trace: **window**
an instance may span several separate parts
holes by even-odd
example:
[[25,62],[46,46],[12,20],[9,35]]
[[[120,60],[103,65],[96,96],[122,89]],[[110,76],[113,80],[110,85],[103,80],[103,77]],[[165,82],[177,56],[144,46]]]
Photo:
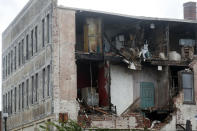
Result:
[[27,35],[26,38],[26,60],[30,59],[29,58],[29,35]]
[[37,103],[38,99],[38,73],[36,73],[36,78],[35,79],[36,83],[35,88],[35,94],[36,92],[35,96],[35,100]]
[[50,24],[49,21],[50,23],[49,18],[49,13],[47,16],[47,43],[49,43],[50,39],[50,32],[49,28]]
[[8,75],[10,75],[10,60],[11,56],[10,58],[10,52],[8,55]]
[[22,84],[22,109],[24,109],[24,95],[25,97],[24,90],[24,81]]
[[18,89],[19,93],[18,92],[19,95],[18,96],[19,100],[18,98],[19,101],[17,102],[19,102],[18,106],[19,104],[18,108],[20,112],[21,104],[21,85],[19,85],[19,91]]
[[34,31],[32,29],[31,34],[31,56],[33,56],[34,50]]
[[38,50],[38,36],[37,25],[35,28],[35,52],[39,51]]
[[13,71],[13,50],[11,50],[11,74]]
[[184,103],[193,103],[194,101],[194,86],[193,77],[193,73],[187,72],[182,72],[182,85],[184,96]]
[[14,93],[14,110],[16,113],[16,109],[17,99],[17,88],[15,86]]
[[13,98],[12,100],[13,94],[13,90],[11,90],[11,98],[9,99],[11,99],[10,103],[11,101],[10,110],[11,115],[12,113],[12,105],[13,101],[12,103]]
[[26,82],[26,103],[28,107],[29,104],[29,79],[27,79]]
[[21,48],[21,43],[19,43],[18,50],[18,63],[19,67],[21,63],[21,51],[20,46]]
[[33,94],[34,88],[34,76],[32,76],[31,80],[32,78],[32,85],[31,95],[32,97],[31,102],[33,105],[34,99],[33,101],[34,96],[33,98],[34,92]]
[[3,57],[3,79],[5,79],[5,57]]
[[17,61],[16,58],[17,54],[17,50],[15,46],[14,51],[14,68],[16,71],[16,64],[17,66],[16,61]]
[[10,92],[8,92],[8,114],[10,114]]
[[22,63],[23,65],[25,63],[24,56],[24,39],[22,40],[21,51],[21,55],[22,59],[21,57]]
[[45,95],[45,67],[42,72],[42,84],[43,92],[42,90],[43,96],[44,99]]
[[5,114],[5,95],[3,95],[3,111]]
[[50,96],[50,65],[48,65],[47,68],[47,95]]
[[44,48],[45,44],[45,20],[43,18],[42,23],[42,45]]
[[7,114],[8,112],[8,103],[7,92],[6,94],[6,103],[5,101],[6,108],[5,109]]
[[6,56],[6,76],[7,78],[8,70],[8,56]]

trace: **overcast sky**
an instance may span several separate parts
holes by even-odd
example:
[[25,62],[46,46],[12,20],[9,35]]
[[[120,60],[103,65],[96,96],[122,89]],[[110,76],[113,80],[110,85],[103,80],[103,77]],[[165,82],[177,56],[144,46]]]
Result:
[[[155,17],[168,18],[175,18],[182,19],[183,17],[183,4],[184,2],[188,2],[188,0],[60,0],[65,2],[67,7],[73,7],[91,9],[95,10],[110,11],[116,13],[128,14],[132,15],[143,16]],[[1,50],[1,44],[2,38],[1,40],[2,33],[12,21],[28,1],[29,0],[0,0],[0,52]],[[1,69],[1,58],[0,56],[0,71]],[[0,72],[0,84],[1,82],[1,74]],[[0,101],[0,110],[1,108],[1,99]],[[196,2],[197,2],[197,0],[191,0]]]

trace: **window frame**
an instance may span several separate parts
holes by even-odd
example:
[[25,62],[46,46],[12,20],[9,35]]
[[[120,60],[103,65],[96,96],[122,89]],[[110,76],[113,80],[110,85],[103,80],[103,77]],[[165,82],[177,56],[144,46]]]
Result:
[[[195,99],[195,94],[194,81],[194,73],[190,71],[191,72],[185,71],[180,71],[179,78],[180,76],[180,86],[183,93],[183,104],[196,104]],[[184,89],[186,88],[183,88],[183,82],[182,78],[183,74],[191,74],[192,76],[193,87],[190,89],[192,89],[192,93],[193,97],[192,95],[192,100],[190,101],[185,101],[184,98]],[[188,89],[187,87],[186,89]]]

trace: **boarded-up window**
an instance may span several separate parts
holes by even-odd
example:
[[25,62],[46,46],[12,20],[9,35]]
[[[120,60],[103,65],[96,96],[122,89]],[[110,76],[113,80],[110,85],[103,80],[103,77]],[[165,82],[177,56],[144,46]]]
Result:
[[194,102],[194,94],[193,91],[194,93],[194,88],[193,83],[194,85],[193,80],[193,73],[183,72],[182,73],[182,85],[184,96],[184,102],[191,102],[189,103]]

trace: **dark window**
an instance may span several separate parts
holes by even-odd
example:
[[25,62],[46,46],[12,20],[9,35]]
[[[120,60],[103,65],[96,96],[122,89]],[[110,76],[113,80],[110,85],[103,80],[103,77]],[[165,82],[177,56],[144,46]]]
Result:
[[31,97],[31,102],[33,105],[34,99],[33,101],[34,97],[33,95],[34,95],[33,91],[34,93],[34,76],[32,76],[32,84],[31,82],[32,86],[32,90],[31,93],[32,99]]
[[10,60],[11,56],[9,52],[8,57],[8,75],[10,75]]
[[28,107],[29,104],[29,79],[27,79],[26,82],[26,103]]
[[21,43],[19,43],[18,50],[18,64],[20,67],[21,61]]
[[8,109],[8,115],[9,113],[9,99],[10,95],[8,91],[8,107],[7,105]]
[[31,34],[31,54],[33,57],[34,49],[34,31],[32,29]]
[[26,38],[26,60],[30,59],[29,58],[29,35],[27,35]]
[[25,62],[24,58],[25,60],[24,55],[24,39],[22,40],[21,51],[21,55],[22,59],[21,57],[22,63],[22,64],[26,63]]
[[6,76],[7,78],[8,70],[8,56],[6,54]]
[[21,104],[21,85],[19,85],[19,91],[18,95],[19,93],[18,97],[19,99],[18,98],[19,101],[19,105],[18,103],[19,107],[18,108],[20,112]]
[[13,71],[13,50],[11,50],[11,74]]
[[24,109],[24,95],[25,97],[24,90],[24,81],[22,84],[22,109]]
[[6,92],[6,101],[5,106],[6,104],[6,110],[5,108],[6,112],[7,114],[8,112],[8,100],[7,96],[8,97]]
[[15,46],[14,53],[15,53],[14,56],[14,68],[16,71],[17,63],[16,65],[17,59],[16,61],[17,51],[17,50]]
[[49,97],[50,93],[50,65],[48,65],[47,68],[47,94]]
[[39,51],[38,50],[38,36],[37,25],[35,28],[35,52]]
[[47,41],[49,44],[50,38],[50,28],[49,30],[50,26],[49,28],[50,24],[50,20],[49,22],[50,18],[49,20],[49,13],[47,16]]
[[5,79],[5,57],[3,57],[3,79]]
[[5,95],[3,95],[3,111],[5,114]]
[[11,90],[11,99],[10,103],[11,101],[10,110],[11,115],[12,113],[12,102],[13,104],[12,100],[13,102],[12,96],[13,98],[13,90]]
[[182,73],[182,85],[184,96],[184,102],[187,103],[193,103],[194,101],[194,86],[193,77],[193,73],[183,72]]
[[42,23],[42,45],[44,48],[45,44],[45,20],[43,18]]
[[35,90],[36,94],[35,95],[35,100],[37,103],[38,99],[38,73],[36,73],[36,75],[35,82],[36,80]]
[[17,88],[15,86],[15,90],[14,93],[15,91],[14,96],[15,94],[14,99],[14,109],[16,113],[16,109],[17,99]]
[[42,84],[43,92],[42,90],[43,96],[44,99],[45,95],[45,67],[42,72],[43,72],[42,75]]

